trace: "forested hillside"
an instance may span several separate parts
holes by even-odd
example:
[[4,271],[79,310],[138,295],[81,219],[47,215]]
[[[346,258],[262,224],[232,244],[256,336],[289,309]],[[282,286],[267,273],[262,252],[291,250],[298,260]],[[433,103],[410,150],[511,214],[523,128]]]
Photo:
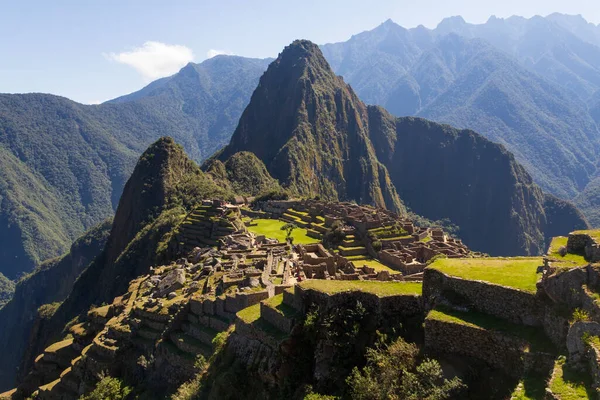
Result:
[[9,278],[15,278],[21,273],[30,271],[42,261],[65,252],[75,238],[85,230],[113,214],[125,182],[131,173],[136,159],[151,142],[164,135],[172,135],[198,163],[226,143],[267,61],[221,55],[198,65],[190,64],[175,75],[156,82],[138,92],[101,105],[82,105],[61,97],[46,94],[0,95],[0,271]]

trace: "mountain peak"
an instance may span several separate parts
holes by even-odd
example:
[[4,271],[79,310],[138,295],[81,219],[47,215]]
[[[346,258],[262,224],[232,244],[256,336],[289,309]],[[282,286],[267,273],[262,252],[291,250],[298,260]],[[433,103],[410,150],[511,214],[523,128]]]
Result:
[[458,16],[454,16],[445,18],[438,24],[437,28],[456,28],[461,27],[467,24],[463,17],[459,15]]
[[288,62],[295,63],[302,61],[306,63],[314,63],[329,67],[319,47],[311,41],[303,39],[297,39],[289,45],[285,47],[283,51],[279,55],[278,59],[275,61],[278,63],[287,64]]
[[[403,207],[386,170],[376,159],[372,145],[369,140],[367,109],[347,84],[333,72],[318,46],[307,40],[297,40],[285,48],[264,74],[231,139],[230,143],[217,158],[225,162],[238,152],[247,151],[254,153],[265,165],[270,174],[293,192],[310,197],[317,195],[330,199],[353,200],[401,211]],[[367,188],[361,182],[373,182]]]

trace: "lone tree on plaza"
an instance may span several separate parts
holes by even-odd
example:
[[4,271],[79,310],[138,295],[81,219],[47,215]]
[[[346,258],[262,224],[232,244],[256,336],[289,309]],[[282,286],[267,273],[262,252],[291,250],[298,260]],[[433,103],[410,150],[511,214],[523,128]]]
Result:
[[286,231],[286,241],[290,243],[294,242],[293,241],[292,234],[293,230],[297,228],[297,225],[293,223],[287,223],[280,228],[280,229]]

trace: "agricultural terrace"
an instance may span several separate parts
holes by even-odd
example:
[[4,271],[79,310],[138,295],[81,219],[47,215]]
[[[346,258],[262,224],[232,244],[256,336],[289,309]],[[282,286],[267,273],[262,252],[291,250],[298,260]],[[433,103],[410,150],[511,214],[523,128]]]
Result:
[[[254,219],[251,226],[246,226],[249,231],[258,235],[263,235],[268,238],[276,239],[280,242],[285,242],[286,236],[286,232],[280,228],[288,222],[274,219]],[[317,239],[312,238],[307,235],[307,230],[303,228],[298,227],[293,230],[292,235],[294,244],[303,244],[318,243]]]
[[559,261],[558,266],[571,267],[579,266],[583,266],[588,264],[583,255],[567,253],[563,256],[559,254],[559,249],[562,247],[566,247],[568,239],[567,237],[559,236],[552,239],[548,252],[548,256],[550,259]]
[[514,288],[528,292],[535,293],[537,280],[541,274],[537,272],[539,266],[543,264],[542,258],[538,257],[514,257],[510,258],[470,258],[438,259],[428,267],[436,270],[448,275],[469,280],[477,280]]
[[422,291],[422,282],[388,282],[372,281],[350,280],[307,280],[299,284],[302,288],[315,290],[329,294],[339,293],[349,291],[360,291],[374,294],[380,297],[399,295],[421,295]]

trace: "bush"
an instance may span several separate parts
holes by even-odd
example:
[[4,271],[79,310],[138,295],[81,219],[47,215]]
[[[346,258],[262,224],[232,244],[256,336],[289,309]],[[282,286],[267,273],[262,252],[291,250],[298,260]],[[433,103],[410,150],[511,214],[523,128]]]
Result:
[[334,221],[330,228],[326,232],[323,237],[323,242],[324,246],[328,248],[332,248],[336,247],[344,241],[346,235],[343,229],[345,225],[340,221]]
[[590,317],[588,312],[580,308],[576,308],[573,313],[572,316],[572,322],[585,321],[589,321]]
[[275,200],[288,200],[290,196],[288,192],[287,191],[279,190],[274,190],[276,191],[271,191],[264,194],[262,194],[258,196],[253,200],[251,205],[254,206],[259,203],[264,201]]
[[121,400],[126,399],[128,395],[132,392],[132,389],[124,384],[120,379],[108,376],[104,376],[97,384],[94,390],[86,396],[81,397],[82,400],[104,400],[108,399],[115,400]]
[[372,244],[373,249],[377,252],[381,251],[382,247],[382,242],[378,240],[376,242],[375,240]]
[[418,348],[413,344],[409,344],[400,337],[388,345],[386,335],[382,335],[375,347],[367,350],[367,365],[360,371],[356,366],[346,380],[350,390],[351,399],[372,400],[403,399],[418,399],[441,400],[450,398],[456,395],[456,392],[465,387],[457,376],[451,380],[444,379],[440,365],[436,360],[427,359],[420,363],[417,362]]

